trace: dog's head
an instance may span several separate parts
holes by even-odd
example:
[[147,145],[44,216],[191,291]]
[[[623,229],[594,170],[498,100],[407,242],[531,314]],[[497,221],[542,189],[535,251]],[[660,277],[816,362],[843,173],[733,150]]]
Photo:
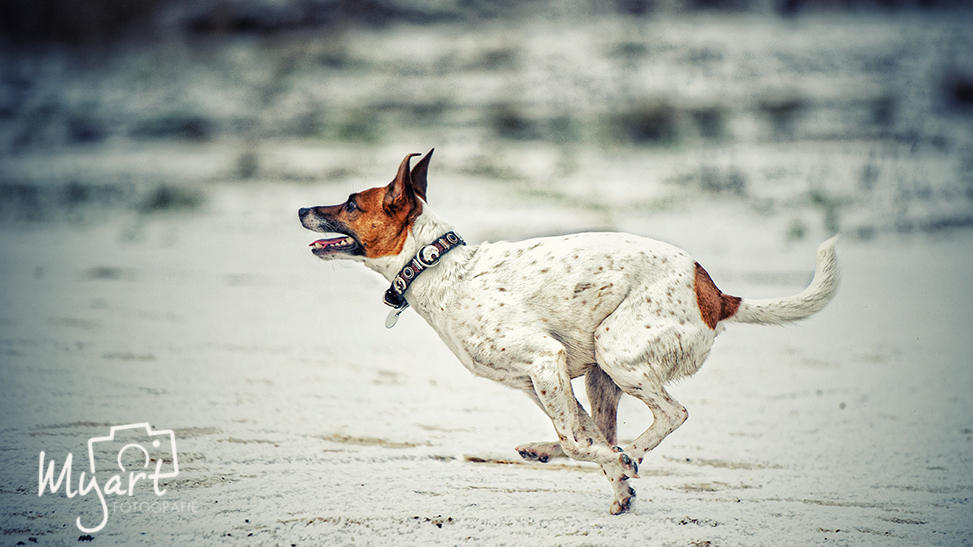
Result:
[[426,197],[428,165],[433,151],[429,151],[414,167],[410,168],[411,158],[420,154],[408,154],[400,165],[395,179],[386,186],[377,187],[351,194],[345,202],[337,205],[303,208],[299,209],[299,217],[303,226],[312,231],[326,233],[335,236],[315,241],[311,245],[313,254],[323,259],[342,258],[361,261],[400,254],[414,221],[422,212]]

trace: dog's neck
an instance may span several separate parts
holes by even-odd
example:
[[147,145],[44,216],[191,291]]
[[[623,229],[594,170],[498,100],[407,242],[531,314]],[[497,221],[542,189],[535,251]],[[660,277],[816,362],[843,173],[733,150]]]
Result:
[[394,278],[407,263],[425,246],[435,241],[444,234],[453,230],[452,225],[434,213],[424,202],[422,212],[414,221],[401,251],[396,255],[388,256],[365,260],[365,265],[380,274],[391,283]]

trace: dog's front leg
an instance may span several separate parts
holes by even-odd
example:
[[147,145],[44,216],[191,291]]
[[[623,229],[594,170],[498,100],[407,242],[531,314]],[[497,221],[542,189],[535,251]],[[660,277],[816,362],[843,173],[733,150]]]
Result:
[[552,421],[564,453],[573,459],[599,463],[610,481],[614,491],[614,500],[610,509],[611,514],[618,514],[628,509],[635,492],[627,485],[627,478],[637,478],[637,463],[620,448],[609,446],[604,436],[574,396],[566,364],[566,354],[562,347],[554,350],[540,354],[531,365],[531,379],[537,396]]
[[[617,444],[616,426],[617,406],[622,392],[607,375],[599,367],[595,366],[585,374],[585,383],[587,396],[591,406],[591,416],[597,428],[611,447]],[[527,460],[545,463],[552,459],[566,456],[559,442],[534,442],[520,445],[515,448],[521,457]],[[524,391],[540,408],[546,412],[545,407],[532,387]]]
[[[560,442],[533,442],[520,445],[515,448],[521,457],[529,461],[536,461],[544,463],[556,458],[567,457],[562,448]],[[525,392],[546,415],[547,410],[532,386],[528,389],[524,389]]]

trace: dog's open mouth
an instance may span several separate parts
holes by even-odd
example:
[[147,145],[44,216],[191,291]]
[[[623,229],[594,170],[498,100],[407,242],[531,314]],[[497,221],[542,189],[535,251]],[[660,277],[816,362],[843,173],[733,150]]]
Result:
[[320,257],[324,257],[339,253],[350,254],[359,254],[360,250],[360,246],[353,237],[345,235],[339,237],[320,239],[310,244],[312,253]]

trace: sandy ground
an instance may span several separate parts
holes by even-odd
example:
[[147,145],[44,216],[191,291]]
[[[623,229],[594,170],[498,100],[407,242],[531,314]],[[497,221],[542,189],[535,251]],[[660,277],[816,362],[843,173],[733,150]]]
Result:
[[[132,496],[108,495],[108,523],[91,537],[94,544],[415,545],[973,545],[973,304],[973,234],[967,231],[839,242],[844,286],[829,309],[796,327],[733,326],[718,340],[710,360],[696,376],[671,388],[690,413],[690,420],[644,460],[632,513],[609,516],[610,489],[598,468],[561,459],[545,465],[520,462],[514,445],[554,438],[550,424],[524,395],[469,374],[414,312],[407,311],[393,330],[384,329],[383,280],[358,265],[320,262],[306,248],[314,237],[296,222],[297,207],[340,201],[360,180],[336,184],[227,184],[212,188],[202,212],[150,216],[124,212],[111,221],[7,224],[0,234],[0,544],[56,545],[88,540],[74,521],[93,527],[103,516],[96,496],[38,495],[39,452],[61,465],[73,453],[73,490],[88,464],[86,442],[118,425],[146,422],[175,431],[179,476],[162,481],[167,493],[156,497],[149,482],[137,483]],[[810,280],[819,233],[786,245],[780,239],[785,220],[762,217],[733,202],[703,201],[666,212],[622,211],[612,217],[612,227],[678,243],[706,266],[725,293],[758,297],[796,293]],[[604,225],[603,213],[513,195],[499,183],[438,175],[433,166],[431,201],[469,241],[570,231]],[[621,438],[635,438],[652,418],[641,404],[625,398],[620,409]]]

